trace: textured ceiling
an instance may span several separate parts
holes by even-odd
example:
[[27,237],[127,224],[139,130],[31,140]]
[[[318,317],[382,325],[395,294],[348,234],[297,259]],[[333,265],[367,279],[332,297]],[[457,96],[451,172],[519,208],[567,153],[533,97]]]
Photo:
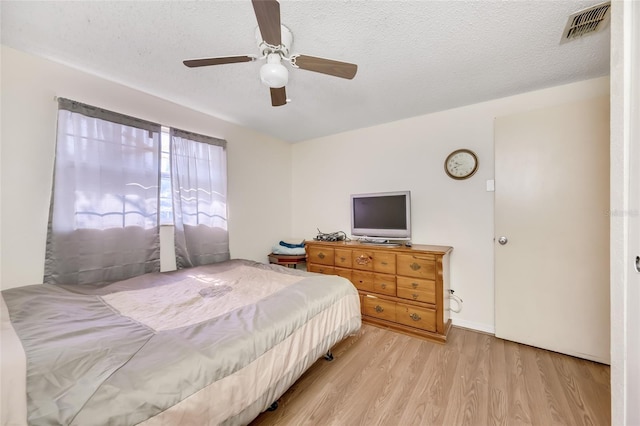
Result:
[[270,107],[269,89],[259,82],[260,61],[189,69],[181,60],[201,57],[258,54],[254,34],[257,23],[250,0],[231,1],[81,1],[1,1],[1,43],[14,48],[52,59],[290,142],[295,142],[552,86],[609,74],[609,29],[560,45],[560,40],[568,15],[600,1],[549,0],[539,1],[280,1],[282,21],[294,33],[291,52],[323,57],[359,64],[355,79],[347,80],[292,68],[286,93],[292,102],[282,107]]

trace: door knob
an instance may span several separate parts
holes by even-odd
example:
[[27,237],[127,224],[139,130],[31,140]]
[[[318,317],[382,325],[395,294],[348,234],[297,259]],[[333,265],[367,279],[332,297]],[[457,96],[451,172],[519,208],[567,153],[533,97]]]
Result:
[[635,268],[636,272],[640,272],[640,256],[636,256],[635,261]]
[[498,240],[499,244],[503,245],[507,244],[508,240],[507,237],[504,236],[500,236]]

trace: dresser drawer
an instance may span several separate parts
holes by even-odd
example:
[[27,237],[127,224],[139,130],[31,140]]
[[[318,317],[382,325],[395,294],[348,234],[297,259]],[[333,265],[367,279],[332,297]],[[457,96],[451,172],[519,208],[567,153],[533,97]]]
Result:
[[376,252],[373,256],[373,270],[376,272],[388,274],[396,274],[396,255],[393,253],[380,252]]
[[352,277],[352,270],[348,269],[341,268],[335,267],[334,270],[334,274],[348,279],[349,280],[353,282]]
[[433,332],[436,332],[436,310],[399,303],[396,304],[396,321],[405,325]]
[[384,294],[392,296],[396,296],[396,278],[394,275],[374,274],[373,279],[373,292]]
[[335,272],[334,267],[330,266],[313,264],[308,264],[307,269],[309,272],[313,272],[318,273],[331,275],[335,274]]
[[335,267],[352,268],[352,255],[351,250],[339,249],[335,249],[334,262]]
[[369,316],[390,321],[396,321],[396,303],[394,302],[385,300],[370,296],[363,296],[363,314]]
[[435,280],[435,256],[423,255],[397,254],[397,271],[398,275],[427,279],[431,280]]
[[373,286],[374,278],[374,274],[370,272],[365,272],[353,270],[352,272],[352,276],[351,280],[354,285],[360,290],[370,292],[374,291],[374,284]]
[[320,247],[308,247],[308,255],[307,262],[312,263],[333,266],[334,264],[334,259],[335,255],[334,248]]
[[403,298],[418,301],[434,304],[436,303],[436,286],[435,281],[416,278],[401,277],[397,277],[397,296]]
[[369,251],[353,250],[352,253],[352,267],[359,270],[372,271],[373,269],[373,253]]

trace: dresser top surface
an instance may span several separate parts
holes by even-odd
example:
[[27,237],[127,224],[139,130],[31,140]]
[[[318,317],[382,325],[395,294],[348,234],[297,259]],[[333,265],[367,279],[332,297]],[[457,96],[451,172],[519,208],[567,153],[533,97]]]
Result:
[[448,246],[413,244],[410,248],[403,245],[377,244],[362,243],[355,241],[343,241],[333,242],[323,241],[307,240],[306,244],[318,245],[336,248],[371,250],[384,250],[404,253],[421,252],[431,252],[445,255],[453,250],[453,247]]

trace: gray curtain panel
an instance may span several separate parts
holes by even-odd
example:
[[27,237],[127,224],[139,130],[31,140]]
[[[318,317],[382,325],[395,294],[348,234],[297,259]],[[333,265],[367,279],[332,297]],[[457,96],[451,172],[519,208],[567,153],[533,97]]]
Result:
[[65,99],[59,99],[58,128],[52,197],[47,239],[44,282],[54,284],[97,284],[117,281],[160,269],[159,253],[158,209],[160,146],[160,125]]
[[179,269],[189,267],[220,262],[230,258],[227,222],[227,180],[226,157],[226,141],[177,129],[171,129],[171,167],[176,257],[176,264]]

